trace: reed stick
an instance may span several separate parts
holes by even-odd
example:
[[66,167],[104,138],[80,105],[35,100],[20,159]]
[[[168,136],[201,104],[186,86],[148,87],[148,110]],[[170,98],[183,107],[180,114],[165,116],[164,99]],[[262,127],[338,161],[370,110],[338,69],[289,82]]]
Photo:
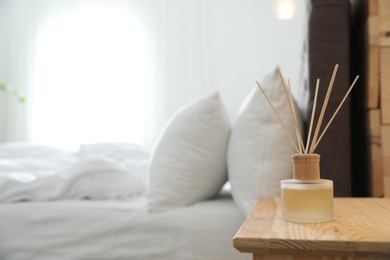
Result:
[[344,103],[349,94],[352,90],[356,83],[359,77],[360,76],[356,76],[355,80],[354,80],[344,97],[339,105],[333,115],[324,129],[322,133],[318,139],[314,146],[313,151],[314,153],[314,151],[318,145],[328,128],[337,114],[340,109]]
[[297,118],[297,114],[295,109],[295,105],[293,99],[293,97],[291,89],[290,80],[288,80],[288,86],[290,101],[292,109],[295,126],[297,137],[299,144],[300,147],[302,147],[302,152],[304,152],[306,150],[304,145]]
[[338,67],[340,65],[336,64],[333,72],[331,80],[329,84],[325,99],[320,114],[315,131],[312,142],[310,148],[309,153],[313,153],[315,143],[317,142],[317,138],[320,130],[323,119],[327,106],[330,96],[334,83],[335,77],[337,73]]
[[257,80],[256,83],[264,96],[273,110],[278,119],[284,130],[291,142],[294,147],[299,154],[300,152],[298,148],[291,135],[283,122],[275,108],[270,100],[261,86]]
[[314,120],[315,113],[317,101],[319,88],[320,79],[317,79],[315,93],[313,106],[311,118],[309,130],[308,135],[307,141],[306,145],[305,154],[307,154],[310,142],[312,129],[313,124]]
[[309,131],[306,146],[303,141],[298,122],[290,82],[288,79],[288,88],[287,88],[281,72],[279,67],[277,68],[282,85],[294,121],[296,135],[297,137],[298,147],[294,140],[294,139],[280,117],[277,111],[261,86],[257,80],[256,82],[259,88],[271,107],[277,117],[285,132],[299,155],[303,153],[308,154],[312,154],[317,147],[331,124],[339,111],[345,102],[348,96],[352,90],[358,80],[359,76],[357,76],[353,82],[329,121],[322,132],[318,138],[318,136],[327,107],[330,97],[339,65],[336,64],[329,84],[322,108],[320,113],[312,140],[311,139],[314,122],[316,107],[317,107],[320,79],[317,79],[314,100],[310,123]]
[[[302,150],[304,149],[304,146],[297,121],[297,119],[295,113],[294,104],[291,98],[292,96],[291,92],[289,93],[285,84],[285,82],[280,69],[278,66],[277,69],[282,85],[288,104],[293,118],[294,119],[295,129],[296,134],[297,138],[298,146],[299,150],[299,154],[302,154]],[[289,84],[290,86],[290,82],[288,80]]]

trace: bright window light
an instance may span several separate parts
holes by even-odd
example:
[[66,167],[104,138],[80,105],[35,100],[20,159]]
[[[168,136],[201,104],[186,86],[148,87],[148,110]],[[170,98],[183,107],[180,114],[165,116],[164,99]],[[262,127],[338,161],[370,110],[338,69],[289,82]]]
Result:
[[142,143],[144,136],[146,112],[150,99],[150,65],[144,28],[138,19],[128,12],[120,9],[100,8],[88,8],[62,16],[50,21],[39,34],[36,52],[36,66],[31,120],[31,137],[32,141],[63,148],[75,148],[80,144],[110,141],[121,142]]
[[294,0],[277,0],[275,6],[275,11],[278,18],[282,20],[286,20],[291,19],[294,17],[296,9],[296,5]]

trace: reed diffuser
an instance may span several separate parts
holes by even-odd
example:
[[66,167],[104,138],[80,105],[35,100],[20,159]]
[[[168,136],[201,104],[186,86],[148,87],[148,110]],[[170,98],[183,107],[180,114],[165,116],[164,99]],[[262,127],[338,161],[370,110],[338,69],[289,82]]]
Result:
[[320,178],[320,155],[314,152],[330,125],[334,119],[350,93],[359,77],[358,75],[349,88],[344,97],[328,122],[319,135],[323,119],[334,83],[338,68],[338,63],[334,69],[314,132],[312,133],[316,107],[317,103],[320,80],[317,79],[313,106],[308,134],[306,144],[304,144],[297,120],[297,116],[290,86],[290,81],[288,81],[288,89],[279,68],[278,71],[282,85],[295,125],[296,142],[286,127],[272,103],[264,91],[260,84],[256,81],[259,88],[271,107],[295,149],[298,153],[292,156],[293,166],[293,179],[283,180],[281,182],[282,218],[287,221],[305,223],[316,223],[333,221],[333,181]]

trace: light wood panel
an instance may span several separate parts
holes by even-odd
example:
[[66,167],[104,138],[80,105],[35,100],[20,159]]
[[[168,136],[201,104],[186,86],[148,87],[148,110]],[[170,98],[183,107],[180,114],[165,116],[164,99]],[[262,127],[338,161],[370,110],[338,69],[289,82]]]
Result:
[[365,59],[366,64],[364,74],[365,72],[365,77],[363,77],[365,81],[365,98],[364,103],[365,109],[375,109],[379,108],[379,41],[379,19],[377,11],[377,4],[376,0],[374,1],[369,1],[367,8],[369,8],[368,13],[368,17],[365,18],[366,20],[362,29],[363,31],[362,36],[363,34],[365,57],[362,61],[362,63]]
[[380,110],[378,109],[372,109],[374,110],[370,110],[366,113],[367,115],[368,130],[370,134],[370,136],[377,137],[381,136],[381,131],[382,131],[381,127],[380,116]]
[[380,60],[379,45],[369,45],[366,51],[367,58],[368,65],[367,63],[366,70],[365,85],[367,86],[365,89],[365,109],[379,109],[380,92],[379,79]]
[[331,257],[327,259],[343,259],[333,257],[351,257],[362,257],[362,259],[390,258],[390,199],[374,198],[361,199],[353,198],[335,198],[334,203],[334,221],[316,224],[303,224],[284,221],[281,217],[280,198],[262,198],[240,229],[233,240],[234,247],[240,251],[254,253],[254,259],[284,259],[272,257],[276,256],[290,257],[285,259],[306,259],[301,257],[310,255],[312,260],[314,256]]
[[379,45],[379,17],[377,16],[378,15],[368,16],[367,21],[365,27],[365,32],[367,35],[368,44],[371,45]]
[[367,5],[368,11],[368,15],[371,16],[377,16],[378,14],[378,0],[368,0],[368,7]]
[[379,22],[379,31],[380,45],[383,46],[390,46],[390,1],[388,0],[379,0],[378,2]]
[[368,124],[368,131],[367,131],[370,135],[367,137],[369,149],[369,166],[371,186],[371,195],[375,197],[382,197],[384,194],[383,187],[384,189],[383,180],[383,172],[382,149],[382,140],[381,136],[382,130],[380,120],[380,109],[373,109],[366,112],[366,121]]
[[380,77],[381,99],[381,115],[382,121],[381,123],[386,125],[386,124],[390,125],[390,47],[385,47],[387,48],[381,48],[380,51]]
[[386,197],[390,197],[390,126],[382,126],[382,144],[383,168],[383,172],[384,192],[384,196]]

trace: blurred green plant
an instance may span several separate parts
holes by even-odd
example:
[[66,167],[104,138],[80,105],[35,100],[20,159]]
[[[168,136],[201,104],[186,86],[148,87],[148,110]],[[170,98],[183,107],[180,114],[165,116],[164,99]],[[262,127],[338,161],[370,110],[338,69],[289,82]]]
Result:
[[0,90],[7,94],[11,95],[17,99],[18,99],[18,101],[22,103],[26,103],[27,101],[26,97],[24,96],[22,92],[16,89],[12,88],[8,86],[4,83],[0,82]]

